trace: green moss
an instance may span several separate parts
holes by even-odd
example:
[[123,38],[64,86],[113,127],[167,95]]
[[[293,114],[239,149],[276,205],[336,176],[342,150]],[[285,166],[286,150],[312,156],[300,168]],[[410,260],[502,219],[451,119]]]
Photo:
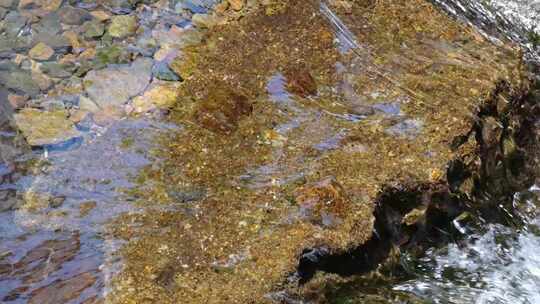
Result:
[[134,142],[134,138],[131,137],[127,137],[121,140],[120,147],[123,149],[127,149],[133,146]]

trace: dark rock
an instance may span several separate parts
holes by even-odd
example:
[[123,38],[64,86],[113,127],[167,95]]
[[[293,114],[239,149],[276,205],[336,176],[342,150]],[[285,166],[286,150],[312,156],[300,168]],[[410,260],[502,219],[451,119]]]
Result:
[[46,74],[51,77],[58,78],[67,78],[71,76],[75,71],[77,67],[73,64],[69,63],[65,63],[63,64],[55,62],[46,62],[42,64],[40,68],[43,73]]
[[129,14],[134,8],[134,3],[138,1],[122,0],[107,0],[102,4],[106,7],[112,12],[115,14],[120,15]]
[[58,13],[54,12],[45,16],[37,23],[32,26],[32,29],[36,35],[46,34],[53,35],[59,34],[62,30],[62,25],[60,21],[60,17]]
[[52,198],[51,199],[49,202],[49,207],[54,208],[58,208],[62,206],[66,199],[64,196],[61,196]]
[[177,4],[177,8],[180,9],[184,9],[189,11],[193,13],[194,14],[204,14],[208,12],[208,9],[202,6],[197,4],[190,0],[186,0]]
[[7,72],[7,71],[0,72],[0,83],[11,89],[28,95],[33,97],[39,94],[40,92],[39,86],[34,82],[31,76],[30,72],[22,70],[16,70]]
[[104,67],[110,64],[128,63],[130,58],[130,54],[128,50],[116,45],[111,45],[111,46],[100,48],[96,50],[95,64],[99,67]]
[[90,21],[86,21],[82,26],[82,31],[84,32],[84,36],[87,38],[96,38],[100,37],[104,34],[105,28],[103,24],[99,21],[97,20],[94,20]]
[[165,62],[157,62],[153,67],[152,72],[154,77],[161,80],[168,81],[179,81],[182,79],[174,72],[173,72]]
[[23,16],[17,11],[10,11],[5,17],[2,24],[0,26],[0,31],[5,33],[9,37],[16,37],[27,23],[27,18]]
[[92,19],[92,17],[86,10],[69,6],[65,6],[58,11],[58,14],[62,23],[69,25],[82,25],[84,22]]

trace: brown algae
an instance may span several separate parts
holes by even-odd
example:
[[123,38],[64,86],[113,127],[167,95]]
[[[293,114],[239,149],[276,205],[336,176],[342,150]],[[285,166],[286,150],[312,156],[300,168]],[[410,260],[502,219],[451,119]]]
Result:
[[[163,204],[173,206],[165,211],[151,211],[119,218],[113,228],[116,235],[129,241],[123,250],[126,268],[117,276],[109,301],[117,303],[270,303],[269,293],[295,289],[298,285],[293,276],[303,249],[323,246],[333,253],[342,253],[365,243],[372,237],[374,202],[384,188],[402,185],[446,184],[446,167],[453,159],[467,159],[473,164],[478,154],[476,141],[470,140],[451,148],[455,138],[466,136],[474,129],[478,113],[501,80],[509,85],[508,94],[524,90],[526,86],[519,51],[510,45],[496,47],[473,30],[450,19],[424,0],[330,1],[331,6],[355,35],[362,49],[357,52],[340,52],[332,29],[314,2],[295,0],[253,2],[245,8],[245,17],[208,30],[202,45],[187,47],[177,67],[186,80],[180,89],[178,101],[171,113],[171,119],[184,127],[165,139],[161,153],[164,162],[141,173],[139,195],[142,205]],[[276,72],[285,76],[290,103],[273,102],[267,94],[267,83]],[[383,102],[399,103],[399,115],[371,111],[357,119],[347,119],[351,109],[359,106],[371,108]],[[269,182],[257,188],[251,183],[262,171]]]

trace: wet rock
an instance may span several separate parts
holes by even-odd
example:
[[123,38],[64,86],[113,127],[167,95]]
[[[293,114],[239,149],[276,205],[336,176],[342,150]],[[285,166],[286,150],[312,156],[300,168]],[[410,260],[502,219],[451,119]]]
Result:
[[102,22],[109,20],[111,17],[111,15],[105,11],[101,10],[97,10],[99,11],[93,11],[90,13],[93,17]]
[[141,58],[129,65],[122,65],[112,66],[106,69],[90,71],[86,76],[83,81],[86,91],[91,99],[99,106],[103,108],[108,105],[114,105],[118,106],[123,104],[133,97],[142,93],[149,83],[151,79],[152,59]]
[[15,2],[15,0],[0,0],[0,7],[7,8],[11,8]]
[[252,105],[247,96],[226,87],[219,87],[208,92],[210,92],[205,99],[198,104],[194,114],[195,120],[203,127],[212,131],[220,133],[229,134],[233,132],[237,129],[240,119],[244,116],[251,114],[252,110]]
[[71,77],[73,72],[75,72],[75,71],[77,67],[72,63],[47,62],[45,62],[41,64],[40,69],[44,74],[46,74],[51,77],[58,78],[67,78]]
[[13,94],[9,94],[7,98],[11,106],[14,110],[24,107],[28,99],[28,96]]
[[178,75],[183,79],[188,79],[193,73],[194,68],[195,70],[195,63],[192,56],[178,56],[169,64],[170,68]]
[[487,146],[491,147],[495,145],[496,143],[500,142],[501,136],[503,131],[502,124],[497,121],[494,117],[486,117],[483,122],[482,131],[481,130],[482,139],[483,143]]
[[40,19],[37,23],[32,26],[32,30],[35,36],[39,36],[44,35],[51,37],[58,34],[62,31],[62,26],[59,15],[56,13],[50,13]]
[[32,293],[28,302],[30,304],[48,304],[65,303],[77,298],[85,289],[93,285],[96,280],[96,275],[89,273],[83,273],[81,274],[66,280],[57,280],[45,286],[38,289]]
[[98,105],[89,98],[85,96],[80,96],[79,99],[79,109],[85,111],[87,111],[93,113],[98,112],[100,109]]
[[290,92],[298,95],[302,97],[306,97],[312,95],[317,95],[317,85],[313,77],[308,69],[304,67],[295,67],[297,68],[292,68],[286,71],[285,75],[287,79],[287,87]]
[[347,217],[347,212],[351,209],[349,200],[344,190],[334,177],[327,177],[318,182],[306,185],[296,190],[296,195],[295,202],[299,205],[303,217],[316,224],[328,227],[332,227],[338,225],[341,221],[341,219]]
[[166,62],[157,62],[153,67],[152,72],[155,78],[166,81],[180,81],[181,79],[175,72],[171,70]]
[[84,217],[88,215],[97,205],[98,204],[94,201],[85,201],[87,202],[82,202],[79,206],[79,213],[80,217]]
[[87,111],[82,110],[78,110],[76,111],[71,113],[70,117],[69,118],[73,123],[77,124],[84,120],[89,114],[89,112]]
[[96,124],[103,126],[107,126],[123,117],[126,114],[124,109],[118,106],[112,105],[107,105],[104,107],[98,112],[93,115],[93,119]]
[[207,13],[208,9],[204,7],[200,1],[188,0],[184,1],[182,1],[177,4],[176,10],[179,11],[183,9],[187,10],[195,14],[203,14]]
[[54,208],[58,208],[62,206],[66,199],[66,197],[62,196],[58,196],[60,197],[54,197],[50,199],[49,203],[49,207]]
[[66,6],[61,8],[58,12],[61,22],[68,25],[81,25],[86,21],[90,20],[92,17],[86,10],[70,6]]
[[0,71],[0,83],[4,84],[6,87],[33,97],[39,94],[40,92],[39,86],[33,80],[29,71],[26,71],[17,69],[13,71]]
[[45,61],[50,59],[54,54],[54,50],[50,47],[44,43],[40,42],[30,50],[29,54],[29,57],[35,60]]
[[36,109],[26,108],[14,115],[16,125],[19,128],[29,144],[33,146],[51,145],[61,143],[76,137],[80,136],[79,132],[75,129],[73,124],[67,117],[67,113],[61,110],[49,112],[41,111]]
[[147,91],[141,96],[135,97],[133,100],[133,104],[135,112],[140,113],[147,112],[156,108],[160,108],[161,109],[171,107],[176,102],[178,98],[178,94],[179,86],[173,83],[164,83],[156,85],[152,88]]
[[[1,190],[0,193],[0,212],[2,212],[15,209],[18,202],[18,200],[14,191],[8,190]],[[2,270],[0,270],[0,278],[2,274]]]
[[31,44],[31,39],[29,36],[17,37],[13,38],[13,37],[4,36],[0,35],[0,57],[4,58],[8,58],[12,56],[13,52],[22,52],[26,51],[30,48]]
[[121,15],[128,14],[133,10],[135,2],[136,3],[140,1],[124,0],[104,0],[103,2],[104,6],[108,8],[115,14]]
[[134,16],[120,15],[122,16],[116,16],[112,17],[111,22],[108,29],[108,34],[115,38],[122,38],[133,35],[136,31],[138,26],[137,22],[137,18]]
[[423,126],[423,122],[419,120],[413,119],[407,119],[397,123],[390,128],[386,129],[386,133],[391,135],[400,137],[413,138],[417,136],[421,131]]
[[0,25],[0,31],[2,31],[9,37],[16,37],[20,33],[22,29],[26,24],[28,19],[20,14],[19,12],[15,11],[10,11],[4,18],[3,22]]
[[358,105],[351,107],[352,108],[348,111],[352,114],[362,116],[370,116],[375,114],[375,109],[374,111],[373,107],[364,105]]
[[31,75],[31,76],[33,80],[43,92],[49,89],[53,84],[53,82],[49,77],[38,70],[32,70]]
[[96,20],[91,20],[93,21],[88,21],[83,24],[81,28],[82,32],[83,30],[83,35],[87,38],[96,38],[100,37],[104,34],[105,28],[105,27],[100,21]]
[[229,4],[232,9],[238,11],[242,9],[245,5],[245,0],[227,0]]
[[109,64],[128,63],[129,61],[130,53],[126,50],[116,45],[110,45],[112,46],[100,48],[96,50],[96,64],[99,68],[99,66],[105,66]]
[[63,1],[64,0],[20,0],[19,3],[19,9],[26,10],[35,10],[40,9],[46,12],[53,11],[59,9]]
[[205,28],[209,29],[212,28],[217,25],[222,21],[222,19],[216,16],[208,14],[195,14],[192,16],[192,20],[193,24],[200,28]]

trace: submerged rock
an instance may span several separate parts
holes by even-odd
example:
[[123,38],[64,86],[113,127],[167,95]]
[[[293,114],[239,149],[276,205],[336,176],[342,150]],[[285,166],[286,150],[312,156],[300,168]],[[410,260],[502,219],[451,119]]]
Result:
[[137,23],[137,19],[135,16],[123,15],[118,16],[111,17],[111,23],[108,28],[108,34],[115,38],[123,38],[134,34],[138,27]]
[[291,93],[297,94],[302,97],[306,97],[312,95],[317,95],[317,85],[314,79],[309,70],[304,67],[300,67],[298,68],[292,68],[286,71],[285,75],[287,79],[287,87]]
[[179,87],[177,84],[171,83],[165,83],[161,84],[157,84],[155,85],[140,96],[135,97],[133,100],[133,105],[136,113],[142,113],[147,112],[156,108],[165,109],[173,106],[177,100],[179,95],[178,93]]
[[66,112],[61,110],[48,112],[28,108],[22,110],[14,115],[15,122],[17,126],[21,131],[23,135],[31,146],[35,146],[52,145],[64,142],[74,138],[80,136],[79,132],[75,128],[72,122],[69,120]]
[[340,224],[342,218],[346,218],[351,209],[351,202],[342,186],[332,177],[327,177],[320,181],[312,184],[306,185],[297,190],[295,201],[300,207],[302,217],[319,225],[327,227],[332,227]]
[[32,97],[36,96],[40,93],[40,89],[38,85],[33,80],[30,72],[22,70],[17,69],[12,71],[0,71],[0,84],[4,85],[8,88],[27,94]]
[[54,50],[50,47],[44,43],[40,42],[30,50],[29,55],[30,58],[37,60],[45,61],[50,59],[54,54]]
[[142,93],[149,83],[151,79],[152,71],[152,60],[141,58],[128,65],[121,65],[111,66],[105,69],[99,70],[93,70],[87,73],[83,81],[85,89],[91,99],[99,106],[103,108],[108,105],[119,106],[127,102],[129,99]]
[[209,93],[198,105],[193,118],[203,127],[215,132],[229,134],[237,129],[240,119],[244,116],[251,114],[252,110],[252,106],[248,97],[227,87],[219,87],[211,88]]

